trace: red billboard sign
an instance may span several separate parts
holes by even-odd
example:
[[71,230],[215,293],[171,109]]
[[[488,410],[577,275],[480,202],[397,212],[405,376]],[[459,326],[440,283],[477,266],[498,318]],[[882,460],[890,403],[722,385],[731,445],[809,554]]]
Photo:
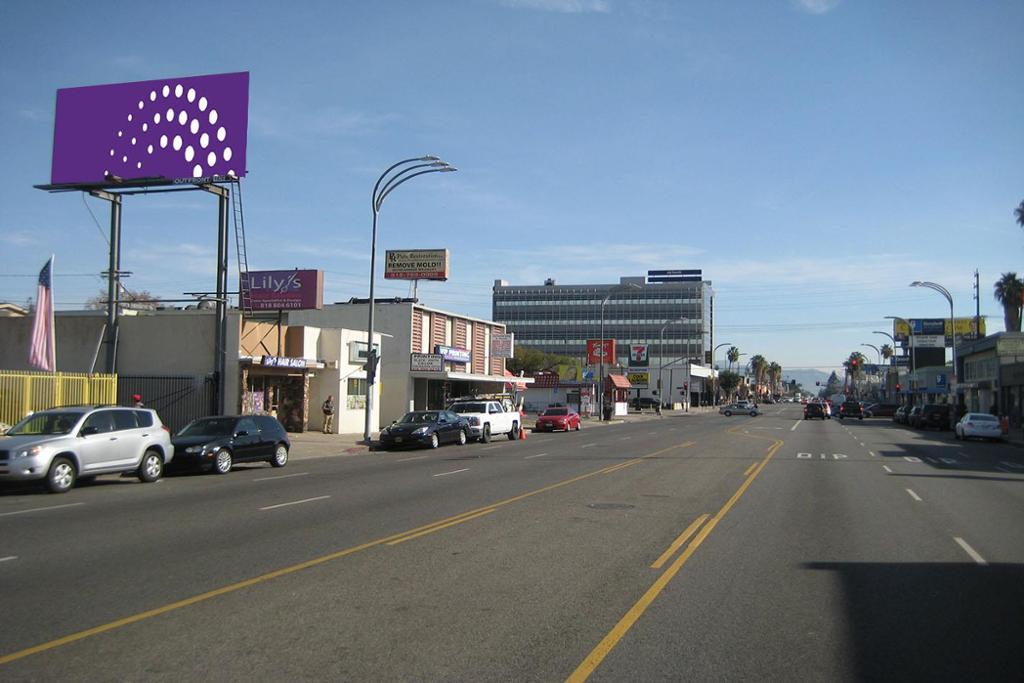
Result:
[[615,363],[615,356],[616,348],[614,339],[607,339],[603,340],[587,340],[587,360],[588,364],[601,364],[602,362],[607,365]]
[[248,276],[251,306],[253,310],[288,310],[321,309],[323,297],[323,271],[315,270],[286,270],[282,271],[249,271]]

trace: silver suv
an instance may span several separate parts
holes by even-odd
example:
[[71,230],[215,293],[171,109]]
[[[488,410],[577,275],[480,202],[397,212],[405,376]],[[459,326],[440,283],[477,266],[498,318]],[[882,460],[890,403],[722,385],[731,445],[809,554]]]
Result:
[[90,478],[102,474],[131,472],[144,482],[154,482],[162,476],[165,465],[172,460],[174,452],[169,433],[154,410],[106,406],[85,407],[79,406],[52,409],[31,414],[12,427],[0,441],[0,482],[44,479],[50,492],[62,493],[71,489],[78,478]]

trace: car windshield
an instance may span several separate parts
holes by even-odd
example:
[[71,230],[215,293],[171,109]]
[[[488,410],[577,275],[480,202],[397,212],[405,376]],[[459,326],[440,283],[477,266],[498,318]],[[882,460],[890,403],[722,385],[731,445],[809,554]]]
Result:
[[404,415],[399,422],[402,423],[410,423],[414,424],[419,423],[436,423],[438,420],[438,414],[435,412],[411,412]]
[[70,432],[85,413],[84,412],[49,411],[36,413],[25,418],[18,423],[7,432],[7,436],[50,435],[62,435]]
[[568,414],[568,408],[547,408],[542,414],[542,416],[564,416]]
[[234,418],[208,418],[194,421],[179,432],[179,436],[229,436],[233,434],[237,420]]
[[481,402],[467,402],[465,403],[454,403],[450,408],[451,412],[462,413],[483,413],[487,412],[486,404]]
[[986,414],[972,413],[967,416],[967,420],[978,422],[998,422],[997,418],[991,415]]

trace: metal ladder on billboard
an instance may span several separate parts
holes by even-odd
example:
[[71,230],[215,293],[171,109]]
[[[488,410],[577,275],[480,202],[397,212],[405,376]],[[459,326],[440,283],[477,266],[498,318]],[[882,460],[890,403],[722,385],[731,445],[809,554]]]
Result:
[[250,291],[246,244],[244,225],[244,218],[240,177],[232,180],[233,188],[231,195],[232,211],[236,242],[236,249],[239,277],[239,307],[244,316],[252,316],[252,305]]

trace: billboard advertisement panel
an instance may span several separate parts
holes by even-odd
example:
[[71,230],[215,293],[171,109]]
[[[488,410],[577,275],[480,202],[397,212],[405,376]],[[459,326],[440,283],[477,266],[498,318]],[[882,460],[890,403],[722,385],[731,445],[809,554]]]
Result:
[[[914,330],[915,344],[917,343],[919,335],[945,335],[945,346],[951,346],[951,326],[949,317],[944,319],[910,319],[909,321]],[[956,334],[958,339],[970,340],[978,338],[978,326],[974,317],[954,318]],[[893,337],[899,342],[908,345],[909,327],[901,321],[894,321],[893,328]],[[987,335],[985,318],[981,317],[980,322],[980,331],[982,336]]]
[[633,388],[648,388],[650,380],[650,373],[647,371],[634,371],[630,370],[626,375],[626,376]]
[[315,270],[286,270],[282,271],[252,271],[248,272],[251,306],[253,310],[288,310],[321,309],[323,296],[323,271]]
[[192,181],[196,179],[232,175],[243,177],[246,173],[246,156],[249,72],[240,72],[62,89],[57,90],[51,173],[51,184],[81,184],[108,183],[112,175],[126,180],[155,179]]
[[649,364],[649,345],[645,343],[634,343],[629,345],[629,367],[647,367]]
[[437,249],[432,250],[422,249],[418,250],[386,250],[384,279],[416,279],[446,281],[449,276],[449,253],[447,249]]
[[604,363],[605,365],[614,364],[616,357],[616,345],[614,339],[596,340],[587,340],[587,363],[593,365]]
[[491,337],[490,356],[496,358],[514,358],[514,333],[492,333]]

